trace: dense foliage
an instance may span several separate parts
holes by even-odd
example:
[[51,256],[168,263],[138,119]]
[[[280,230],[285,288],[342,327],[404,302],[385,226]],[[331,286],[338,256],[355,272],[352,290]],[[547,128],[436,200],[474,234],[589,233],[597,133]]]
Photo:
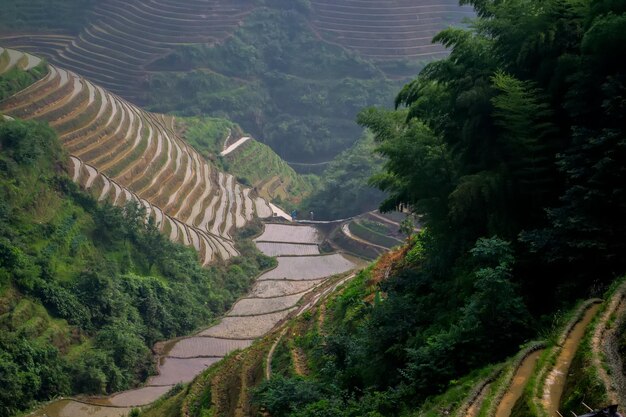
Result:
[[95,0],[30,0],[26,2],[21,0],[4,0],[2,4],[2,13],[0,13],[0,25],[3,29],[39,31],[43,29],[63,29],[73,32],[78,32],[82,27],[87,16],[87,12],[96,4]]
[[438,242],[445,242],[453,259],[465,252],[478,237],[496,235],[513,243],[520,261],[519,277],[529,294],[539,290],[550,297],[568,296],[555,290],[567,287],[583,291],[596,279],[606,282],[624,269],[624,239],[623,215],[626,209],[624,188],[626,171],[623,100],[625,67],[614,53],[626,23],[622,8],[614,2],[588,1],[571,3],[558,1],[538,3],[528,0],[503,3],[472,2],[481,16],[472,31],[450,29],[440,33],[436,39],[453,49],[448,59],[428,65],[416,80],[404,88],[397,99],[397,104],[408,106],[407,120],[399,120],[380,111],[370,110],[361,115],[361,122],[374,130],[381,143],[379,151],[389,159],[384,173],[375,178],[375,183],[391,193],[386,206],[406,203],[425,216],[428,225]]
[[359,137],[360,129],[354,122],[357,112],[365,106],[391,104],[394,90],[401,84],[387,79],[376,66],[353,55],[339,47],[324,43],[311,31],[305,9],[296,2],[268,2],[267,6],[258,8],[249,15],[239,29],[223,43],[212,47],[201,45],[180,46],[172,53],[153,65],[154,70],[167,71],[153,74],[147,87],[149,108],[163,112],[174,112],[184,115],[210,114],[234,120],[257,138],[268,144],[287,161],[325,161],[347,148]]
[[321,178],[321,182],[317,191],[303,202],[302,207],[304,211],[314,211],[316,218],[320,220],[331,220],[345,218],[363,213],[377,208],[384,197],[384,193],[368,184],[369,178],[382,167],[383,159],[373,154],[375,147],[373,136],[366,132],[360,140],[351,147],[338,155],[333,161],[329,163]]
[[625,113],[626,67],[620,55],[626,32],[626,9],[621,2],[598,0],[515,0],[511,1],[469,0],[481,17],[468,30],[452,28],[443,31],[435,38],[453,50],[449,58],[430,64],[397,95],[397,111],[369,109],[362,112],[358,120],[375,134],[379,151],[386,159],[384,170],[371,181],[389,194],[382,207],[389,209],[403,203],[421,217],[426,229],[412,240],[382,276],[377,270],[364,273],[331,303],[330,323],[323,333],[311,330],[299,344],[310,356],[310,379],[276,377],[259,388],[255,401],[276,416],[375,416],[410,415],[417,403],[454,385],[456,380],[474,369],[505,358],[549,322],[543,319],[579,297],[597,293],[625,271],[626,159]]
[[131,203],[124,208],[97,204],[92,197],[79,190],[64,173],[65,155],[53,131],[44,125],[32,122],[0,121],[0,245],[0,416],[7,416],[37,401],[72,393],[106,393],[126,389],[144,380],[154,370],[150,348],[156,341],[182,335],[208,323],[227,309],[234,300],[247,289],[252,280],[260,271],[273,265],[273,261],[257,252],[251,243],[241,242],[239,249],[243,256],[235,259],[228,265],[215,265],[207,269],[201,267],[194,250],[172,243],[159,233],[152,221],[145,222],[145,210]]

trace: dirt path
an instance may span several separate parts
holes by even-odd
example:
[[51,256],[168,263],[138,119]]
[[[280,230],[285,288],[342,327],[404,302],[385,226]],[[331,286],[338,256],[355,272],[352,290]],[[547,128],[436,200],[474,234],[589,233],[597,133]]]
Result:
[[265,376],[268,381],[271,377],[272,372],[271,365],[274,353],[278,345],[281,341],[283,337],[287,330],[287,327],[285,327],[272,345],[266,357],[266,361]]
[[293,347],[290,351],[292,359],[294,366],[294,372],[299,376],[306,376],[308,373],[308,368],[306,364],[306,359],[304,354],[301,349],[297,347]]
[[252,138],[250,137],[242,137],[234,143],[223,150],[220,154],[221,156],[225,156],[229,154],[235,150],[246,142]]

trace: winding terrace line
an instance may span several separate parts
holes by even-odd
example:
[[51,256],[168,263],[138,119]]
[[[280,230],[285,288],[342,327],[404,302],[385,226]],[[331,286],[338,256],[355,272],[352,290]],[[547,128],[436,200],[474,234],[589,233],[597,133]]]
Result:
[[549,417],[558,417],[557,413],[563,392],[569,368],[587,327],[599,309],[601,304],[594,304],[587,309],[582,317],[574,326],[563,343],[555,364],[546,378],[542,395],[541,402]]
[[224,149],[220,154],[221,156],[225,156],[231,153],[252,138],[247,136],[241,138],[234,143]]
[[[132,199],[130,194],[136,194],[138,199],[149,201],[148,210],[161,218],[161,230],[167,229],[171,239],[193,246],[204,258],[218,254],[224,259],[237,255],[232,242],[231,234],[234,229],[243,227],[256,216],[261,217],[279,216],[290,219],[279,207],[251,194],[251,190],[237,183],[232,175],[219,173],[171,130],[164,118],[144,111],[72,73],[50,65],[48,75],[21,92],[0,103],[0,110],[14,117],[26,116],[53,122],[70,153],[84,161],[90,177],[82,184],[88,188],[97,185],[98,199],[103,200],[109,196],[112,185],[116,192],[113,203],[122,204]],[[17,51],[2,49],[0,55],[4,60],[3,65],[30,65],[38,59]],[[108,178],[97,181],[94,169]],[[218,244],[209,235],[220,236]],[[128,190],[119,194],[120,187]],[[165,213],[172,218],[163,220]],[[115,179],[116,183],[111,184],[108,179]]]

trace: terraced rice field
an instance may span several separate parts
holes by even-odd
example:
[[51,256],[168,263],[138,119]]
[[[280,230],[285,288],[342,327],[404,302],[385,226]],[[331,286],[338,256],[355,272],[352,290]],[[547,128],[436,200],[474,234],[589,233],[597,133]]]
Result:
[[54,33],[56,34],[20,34],[0,35],[0,43],[5,46],[16,50],[20,50],[48,58],[54,57],[58,52],[62,50],[70,44],[74,37],[70,35]]
[[300,243],[307,244],[316,244],[321,243],[321,237],[317,229],[311,226],[298,226],[279,224],[267,224],[265,229],[262,235],[255,239],[256,242]]
[[330,255],[311,256],[299,257],[278,257],[278,267],[262,275],[258,280],[315,280],[334,275],[344,273],[354,268],[355,263],[340,254],[332,254]]
[[128,415],[132,408],[99,406],[91,404],[88,404],[73,400],[60,400],[51,403],[44,408],[35,412],[30,416],[37,417],[75,417],[79,416],[100,417],[122,417]]
[[249,298],[243,299],[236,303],[232,310],[227,314],[230,316],[253,316],[286,310],[294,306],[302,296],[302,294],[295,294],[282,297],[264,298]]
[[209,44],[222,40],[232,33],[252,8],[252,2],[241,0],[110,0],[97,3],[91,15],[90,22],[77,36],[39,34],[2,37],[0,41],[4,45],[43,54],[53,63],[93,80],[109,90],[135,103],[140,99],[139,87],[149,65],[170,52],[174,45],[194,43]]
[[257,242],[257,247],[264,253],[269,256],[283,256],[290,255],[294,256],[315,255],[319,255],[320,253],[317,245],[307,244],[300,244],[268,242],[262,242]]
[[193,358],[183,359],[166,357],[161,359],[159,366],[159,370],[160,374],[148,380],[148,385],[155,386],[170,386],[181,382],[183,383],[190,382],[198,373],[198,369],[204,369],[220,360],[217,358]]
[[179,358],[215,357],[222,357],[234,350],[239,349],[243,349],[247,347],[251,344],[250,340],[221,339],[209,337],[192,337],[183,339],[172,344],[171,348],[166,348],[166,353],[168,357]]
[[171,386],[149,386],[135,390],[118,393],[112,396],[107,399],[100,402],[100,405],[118,407],[132,407],[148,403],[153,398],[157,398],[168,392],[171,388]]
[[251,296],[260,298],[275,297],[282,297],[288,295],[301,293],[309,290],[322,282],[324,280],[318,280],[295,281],[277,280],[270,280],[258,281],[252,289],[250,295]]
[[283,310],[278,312],[242,318],[243,317],[224,317],[220,323],[198,334],[200,336],[208,336],[238,339],[252,339],[260,337],[267,333],[278,323],[286,317],[292,310]]
[[473,15],[472,8],[465,6],[461,8],[456,0],[312,0],[312,22],[315,29],[325,41],[356,51],[363,56],[379,60],[401,59],[405,58],[416,59],[442,56],[447,53],[443,46],[431,43],[433,36],[439,31],[452,24],[458,24],[462,19]]
[[[97,199],[121,206],[132,200],[145,206],[147,214],[170,239],[194,247],[205,265],[216,259],[226,259],[237,255],[231,236],[235,229],[243,227],[255,217],[271,217],[277,211],[250,189],[237,184],[233,176],[220,172],[177,136],[162,116],[148,113],[69,71],[50,65],[46,76],[26,89],[0,103],[0,111],[15,118],[34,119],[47,122],[57,131],[62,142],[71,155],[69,170],[73,180],[92,192]],[[8,69],[18,65],[25,69],[37,64],[39,59],[15,50],[2,50],[2,68]]]

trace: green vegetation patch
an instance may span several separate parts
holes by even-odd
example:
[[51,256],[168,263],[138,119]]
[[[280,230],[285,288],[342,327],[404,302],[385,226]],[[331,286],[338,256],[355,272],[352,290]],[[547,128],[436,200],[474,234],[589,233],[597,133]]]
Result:
[[239,126],[225,119],[205,117],[187,117],[177,119],[181,127],[185,139],[206,158],[212,161],[220,168],[235,176],[239,183],[255,189],[260,196],[284,205],[288,208],[292,208],[301,202],[303,198],[311,194],[318,180],[313,176],[303,176],[298,174],[269,147],[253,139],[246,142],[224,157],[218,156],[223,151],[225,142],[230,136],[229,143],[234,143],[235,139],[245,135]]
[[208,160],[216,161],[218,155],[223,149],[225,141],[231,136],[240,137],[243,133],[238,125],[226,119],[210,117],[188,117],[184,118],[177,118],[176,121],[179,128],[180,128],[185,139],[190,144]]
[[28,71],[15,67],[8,71],[0,75],[0,101],[1,101],[21,91],[42,78],[48,73],[49,69],[46,62],[42,61],[36,66]]
[[300,205],[305,212],[314,211],[316,220],[331,220],[345,218],[361,214],[368,211],[376,209],[384,198],[385,194],[368,184],[369,178],[383,168],[384,159],[374,154],[376,144],[373,135],[366,131],[356,143],[336,157],[328,166],[321,177],[320,186]]
[[234,151],[223,157],[223,165],[226,170],[237,177],[238,181],[255,189],[262,196],[278,203],[286,203],[287,208],[293,207],[301,202],[303,198],[309,196],[318,182],[316,177],[311,175],[303,176],[297,173],[270,148],[264,144],[253,140],[249,140]]

